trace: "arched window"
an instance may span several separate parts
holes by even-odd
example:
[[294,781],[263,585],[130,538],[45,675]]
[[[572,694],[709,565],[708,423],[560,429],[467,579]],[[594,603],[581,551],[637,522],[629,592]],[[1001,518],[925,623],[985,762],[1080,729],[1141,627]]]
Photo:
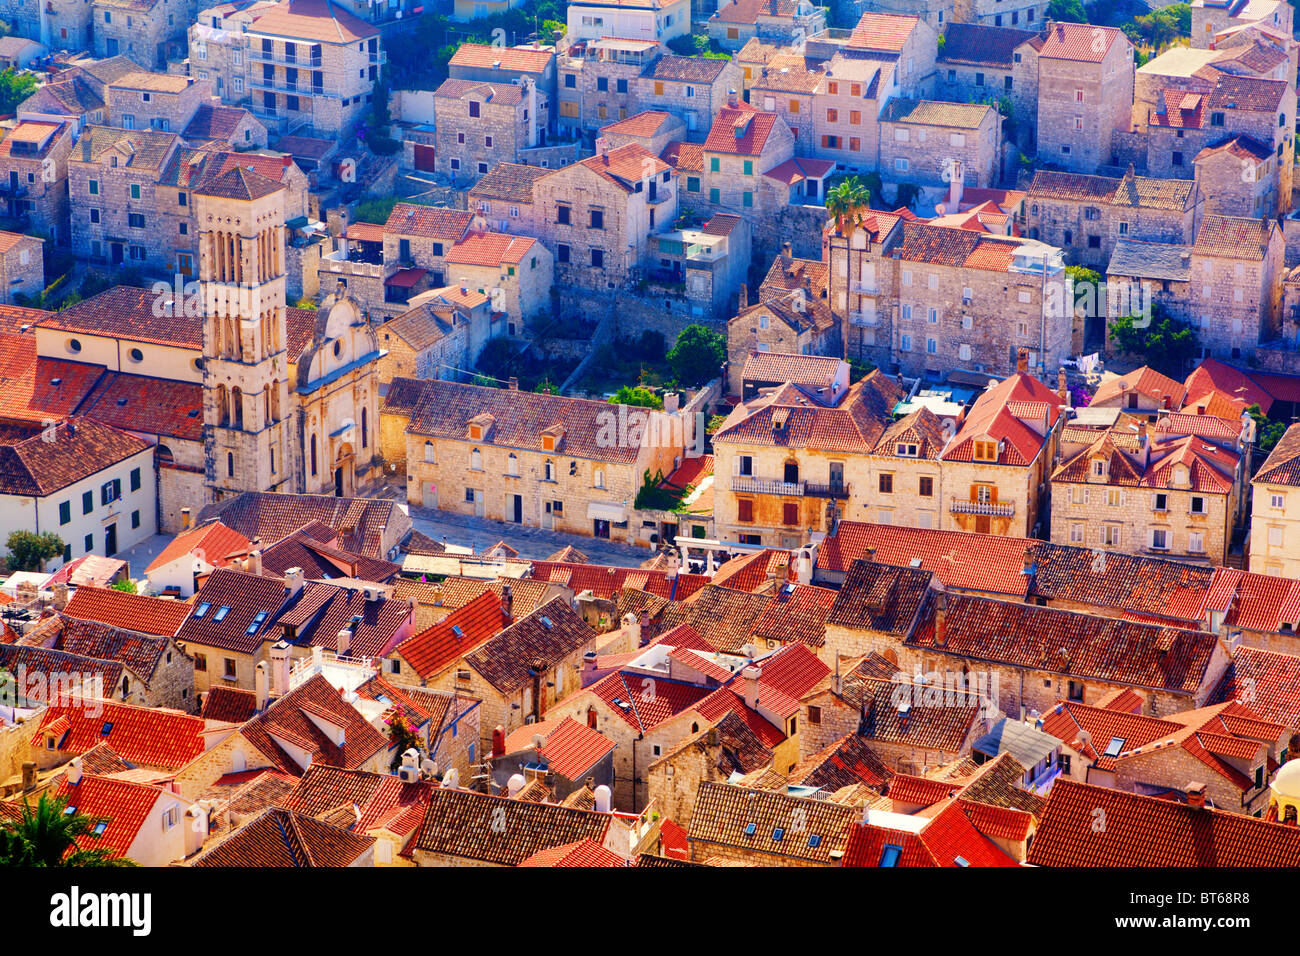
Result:
[[263,391],[264,414],[265,418],[264,424],[268,426],[273,423],[271,405],[271,388],[269,384],[264,386]]
[[554,480],[554,464],[550,459],[546,459],[544,466],[544,476],[545,480],[550,481]]
[[270,402],[272,422],[278,422],[281,418],[280,386],[277,379],[272,381],[271,385]]
[[510,453],[507,460],[507,465],[506,474],[512,476],[518,476],[518,461],[517,457],[514,453]]
[[240,387],[234,386],[231,391],[234,421],[234,428],[243,430],[244,419],[243,394]]
[[227,387],[223,384],[216,387],[216,401],[218,406],[217,413],[218,420],[221,425],[225,426],[229,425],[229,401]]
[[310,445],[310,469],[313,476],[318,475],[318,463],[317,440],[317,436],[312,435]]
[[361,444],[363,448],[368,447],[368,409],[363,408],[361,414]]
[[227,453],[227,467],[228,477],[234,478],[234,460],[232,451]]
[[430,441],[426,441],[424,449],[424,461],[427,463],[435,463],[435,457],[434,444]]
[[482,457],[481,452],[478,448],[474,448],[471,452],[470,466],[471,470],[482,471]]

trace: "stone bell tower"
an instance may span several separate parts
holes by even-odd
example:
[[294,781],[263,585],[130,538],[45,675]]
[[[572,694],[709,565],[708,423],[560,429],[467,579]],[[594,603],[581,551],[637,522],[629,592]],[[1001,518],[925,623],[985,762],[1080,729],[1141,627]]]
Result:
[[237,166],[207,180],[193,193],[199,232],[199,278],[203,303],[205,482],[210,500],[217,501],[244,491],[278,490],[292,473],[287,458],[290,413],[286,354],[284,185]]

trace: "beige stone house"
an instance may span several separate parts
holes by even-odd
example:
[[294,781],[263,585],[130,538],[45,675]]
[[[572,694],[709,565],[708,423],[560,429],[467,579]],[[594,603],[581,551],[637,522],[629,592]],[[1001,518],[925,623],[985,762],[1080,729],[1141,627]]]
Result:
[[[854,28],[842,52],[845,58],[858,58],[861,50],[869,55],[865,59],[880,59],[882,99],[894,94],[923,99],[933,96],[936,75],[937,39],[942,26],[919,16],[868,12],[863,14]],[[886,71],[885,63],[893,65]]]
[[[538,226],[534,213],[534,196],[533,183],[550,172],[546,168],[513,163],[499,163],[471,187],[468,194],[468,208],[478,214],[495,230],[512,234],[538,236]],[[610,148],[623,144],[611,140]]]
[[791,253],[790,244],[786,243],[781,253],[775,259],[758,291],[757,302],[750,306],[744,298],[737,313],[728,321],[728,383],[731,394],[740,394],[742,373],[750,354],[764,352],[818,356],[840,355],[839,322],[827,300],[828,276],[825,262],[794,257]]
[[638,144],[656,156],[661,155],[671,142],[683,140],[685,136],[685,125],[678,116],[658,110],[644,110],[601,128],[599,132],[609,150],[631,144]]
[[1249,553],[1251,570],[1277,576],[1300,577],[1300,488],[1300,425],[1292,424],[1251,481],[1253,491]]
[[1124,239],[1177,243],[1191,242],[1199,222],[1201,197],[1194,183],[1188,180],[1164,179],[1139,176],[1131,169],[1119,178],[1042,170],[1036,173],[1029,187],[1026,225],[1029,236],[1060,247],[1071,263],[1104,270],[1117,241]]
[[904,396],[897,383],[876,371],[856,385],[828,395],[789,383],[737,406],[713,436],[715,460],[714,519],[720,539],[791,549],[805,543],[809,533],[829,530],[830,517],[843,512],[847,517],[866,508],[875,497],[874,489],[854,476],[853,459],[874,446],[891,422],[892,408]]
[[752,37],[796,44],[825,30],[827,23],[824,11],[807,0],[722,0],[717,9],[708,19],[708,35],[724,49],[734,51],[741,49]]
[[638,529],[629,527],[629,513],[647,474],[671,473],[674,458],[683,454],[680,441],[675,447],[657,432],[671,434],[675,419],[667,413],[650,414],[595,401],[438,381],[425,382],[407,430],[408,497],[411,505],[579,534],[633,542]]
[[16,222],[26,221],[28,231],[65,243],[69,240],[68,172],[67,162],[73,148],[73,138],[69,122],[18,122],[0,142],[0,197],[6,217]]
[[374,87],[386,58],[380,45],[380,30],[345,9],[322,0],[281,0],[272,4],[255,4],[244,8],[218,7],[199,12],[198,22],[189,29],[189,57],[192,71],[208,71],[218,95],[229,105],[245,105],[275,134],[310,132],[317,136],[333,137],[348,129],[366,114],[372,104]]
[[93,39],[93,52],[98,59],[124,55],[146,69],[165,69],[168,60],[183,48],[183,37],[194,13],[194,4],[175,0],[94,0],[91,4],[91,28],[88,40]]
[[1291,37],[1294,11],[1289,4],[1278,0],[1251,0],[1251,2],[1227,4],[1203,0],[1192,0],[1192,18],[1191,43],[1193,48],[1203,49],[1212,47],[1219,34],[1232,28],[1249,25],[1257,25],[1284,37]]
[[451,79],[443,82],[434,95],[436,135],[435,170],[456,181],[472,183],[499,162],[520,162],[526,150],[539,146],[539,130],[544,129],[539,123],[536,88],[530,79],[516,83]]
[[106,125],[129,130],[150,129],[165,132],[182,132],[201,106],[210,103],[213,94],[210,82],[184,76],[137,71],[116,78],[107,84],[106,108]]
[[[378,379],[382,386],[389,386],[389,400],[392,396],[391,383],[396,379],[456,378],[456,373],[451,369],[465,367],[469,349],[469,329],[476,311],[486,314],[486,298],[477,310],[432,298],[422,302],[384,324],[377,336],[385,352],[378,365]],[[383,421],[387,408],[387,401],[381,411],[381,446],[388,461],[394,460],[383,438]],[[397,458],[405,460],[405,440],[403,435]]]
[[624,119],[648,107],[634,88],[644,70],[649,68],[662,55],[663,49],[656,40],[638,37],[626,38],[606,36],[593,40],[581,40],[568,46],[557,58],[557,130],[560,135],[574,135],[598,129],[612,122]]
[[1192,247],[1189,302],[1193,324],[1197,325],[1203,354],[1231,360],[1250,354],[1260,343],[1274,338],[1279,328],[1285,239],[1276,220],[1207,215],[1203,220]]
[[17,295],[29,301],[38,298],[45,287],[44,278],[43,239],[24,234],[0,231],[0,304],[13,304]]
[[632,93],[638,109],[661,111],[675,115],[685,123],[687,140],[701,141],[708,131],[710,120],[728,101],[729,92],[739,91],[741,84],[740,69],[730,60],[665,54],[643,69],[632,85]]
[[[753,79],[747,81],[748,102],[754,107],[779,116],[790,129],[795,141],[795,150],[803,155],[816,156],[820,141],[817,132],[816,111],[821,99],[819,95],[825,79],[822,70],[806,68],[802,57],[797,63],[756,67]],[[859,110],[859,126],[863,121],[862,113],[871,113],[870,104],[865,101],[852,107]],[[862,136],[860,131],[854,131],[858,134],[860,150]]]
[[888,101],[879,119],[879,167],[882,176],[890,180],[944,188],[956,177],[961,177],[968,186],[991,187],[998,177],[1002,143],[1000,114],[991,106],[899,98]]
[[1133,45],[1121,31],[1112,27],[1095,27],[1084,24],[1055,23],[1038,51],[1038,119],[1036,126],[1039,159],[1072,171],[1094,174],[1099,166],[1115,163],[1114,134],[1128,132],[1134,85]]
[[1054,543],[1102,549],[1180,557],[1221,565],[1226,562],[1243,483],[1241,456],[1233,449],[1209,444],[1199,436],[1156,438],[1141,423],[1136,434],[1126,428],[1103,432],[1089,447],[1077,453],[1063,441],[1062,462],[1051,475],[1051,539]]
[[397,202],[385,223],[383,231],[383,256],[384,270],[416,268],[425,270],[433,288],[448,285],[446,257],[453,244],[463,240],[473,230],[486,229],[486,222],[471,212]]
[[947,25],[944,45],[936,61],[937,74],[936,95],[939,99],[971,103],[996,101],[1006,96],[1012,103],[1011,117],[1031,134],[1037,121],[1038,47],[1042,44],[1039,36],[1030,26],[1008,27],[953,22]]
[[537,114],[539,127],[544,130],[552,129],[555,117],[553,104],[556,94],[556,56],[554,50],[536,46],[502,47],[484,44],[466,42],[459,45],[448,63],[449,76],[454,79],[507,83],[527,79],[533,84],[537,92]]
[[686,191],[691,203],[709,211],[731,212],[753,222],[771,215],[789,200],[775,189],[777,182],[765,175],[791,158],[794,152],[794,138],[784,121],[778,116],[762,112],[732,96],[727,103],[714,117],[701,151],[702,168],[698,184],[698,197],[688,181]]
[[530,237],[496,233],[472,233],[447,251],[447,269],[456,283],[485,295],[494,317],[504,315],[508,322],[507,334],[520,335],[527,323],[550,311],[553,274],[553,256],[543,243]]
[[553,253],[556,282],[599,290],[618,289],[635,278],[652,253],[651,235],[670,229],[678,213],[678,185],[671,166],[635,143],[609,150],[601,144],[601,153],[550,173],[534,181],[534,221],[539,237]]

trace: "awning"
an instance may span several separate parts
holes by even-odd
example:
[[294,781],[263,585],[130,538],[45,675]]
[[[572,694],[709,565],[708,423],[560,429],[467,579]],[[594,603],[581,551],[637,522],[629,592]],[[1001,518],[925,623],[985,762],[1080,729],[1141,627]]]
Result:
[[597,502],[590,502],[588,506],[588,518],[610,521],[616,524],[627,520],[626,506],[617,504]]
[[414,287],[426,274],[425,269],[404,269],[396,272],[385,280],[385,286],[409,288]]

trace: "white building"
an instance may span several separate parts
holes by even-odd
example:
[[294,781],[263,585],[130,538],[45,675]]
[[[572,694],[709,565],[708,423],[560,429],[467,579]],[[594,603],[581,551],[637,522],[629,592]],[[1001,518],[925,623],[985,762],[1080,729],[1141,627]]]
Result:
[[651,40],[662,43],[691,31],[691,0],[575,0],[568,6],[566,40],[571,43],[583,40],[595,41],[605,37],[624,39]]

